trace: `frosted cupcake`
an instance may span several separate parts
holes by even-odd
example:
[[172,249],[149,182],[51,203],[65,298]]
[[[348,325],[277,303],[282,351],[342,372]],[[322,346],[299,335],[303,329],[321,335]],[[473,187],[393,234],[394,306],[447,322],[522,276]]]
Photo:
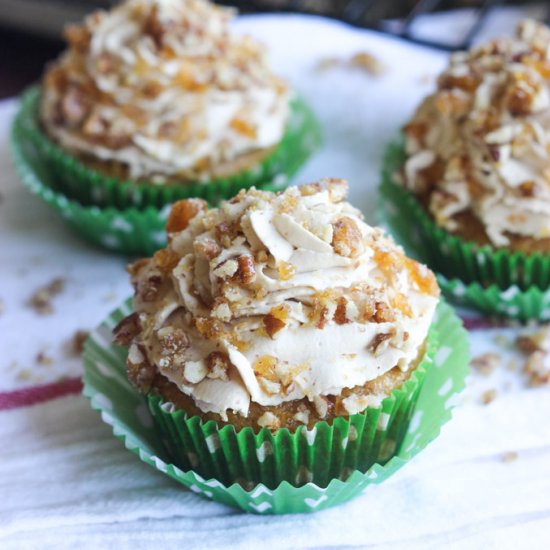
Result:
[[[433,267],[449,276],[459,276],[468,281],[478,281],[485,285],[495,283],[506,289],[511,283],[527,289],[531,284],[546,289],[550,283],[550,173],[548,169],[550,158],[550,32],[546,26],[528,20],[520,24],[515,37],[495,40],[468,52],[454,54],[447,69],[439,76],[437,91],[425,99],[412,119],[404,128],[406,156],[402,172],[402,184],[414,193],[423,206],[417,219],[426,230],[424,235],[436,252]],[[421,219],[427,213],[439,232]]]
[[[65,182],[70,193],[81,200],[122,206],[166,203],[185,196],[203,196],[212,201],[235,193],[239,188],[283,178],[305,159],[304,151],[292,152],[293,141],[307,130],[303,127],[291,129],[292,112],[306,108],[299,100],[292,102],[292,94],[287,84],[270,70],[263,47],[249,37],[232,33],[229,25],[234,12],[202,0],[127,0],[108,12],[95,12],[81,25],[68,27],[65,33],[70,47],[46,72],[41,89],[39,119],[43,130],[62,152],[87,169],[75,170],[66,158],[64,167],[75,181]],[[55,148],[50,154],[56,162]]]
[[[251,189],[209,211],[201,200],[188,200],[174,204],[167,226],[169,245],[149,259],[140,260],[129,267],[135,289],[134,312],[115,328],[115,342],[129,346],[127,374],[138,390],[146,394],[158,428],[178,465],[230,483],[242,476],[248,482],[275,485],[284,479],[296,483],[303,467],[318,484],[389,459],[399,446],[416,400],[434,341],[428,335],[440,292],[431,271],[409,258],[382,232],[365,224],[359,211],[346,202],[347,184],[341,180],[325,180],[278,194]],[[275,463],[266,473],[247,449],[267,437]],[[317,436],[315,450],[303,455],[301,433]],[[219,452],[214,458],[207,452],[213,444]]]

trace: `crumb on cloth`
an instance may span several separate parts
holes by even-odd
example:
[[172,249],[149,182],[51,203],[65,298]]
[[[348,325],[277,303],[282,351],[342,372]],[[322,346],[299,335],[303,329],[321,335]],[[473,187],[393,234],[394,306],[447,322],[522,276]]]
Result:
[[27,303],[27,305],[33,309],[37,313],[41,315],[47,315],[53,313],[53,307],[52,300],[64,290],[65,286],[65,279],[62,277],[56,277],[49,283],[39,288],[32,294]]

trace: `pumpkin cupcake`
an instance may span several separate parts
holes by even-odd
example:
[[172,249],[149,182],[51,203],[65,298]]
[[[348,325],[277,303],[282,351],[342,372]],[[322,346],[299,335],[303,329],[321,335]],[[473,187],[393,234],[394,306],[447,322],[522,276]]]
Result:
[[399,182],[414,195],[403,198],[402,204],[419,227],[430,255],[430,266],[447,277],[457,277],[466,283],[478,282],[483,286],[495,285],[504,291],[514,284],[522,291],[534,287],[545,290],[550,286],[550,42],[550,32],[547,26],[528,20],[519,25],[515,37],[498,39],[470,50],[452,55],[449,66],[438,78],[437,90],[423,101],[411,121],[404,128],[405,150]]
[[82,25],[69,26],[65,32],[70,47],[46,71],[39,94],[35,90],[25,105],[38,120],[30,135],[40,143],[42,153],[60,176],[59,188],[80,202],[120,207],[153,205],[160,207],[181,197],[200,196],[214,202],[252,185],[282,184],[303,162],[317,142],[317,129],[310,112],[284,81],[270,70],[263,47],[249,37],[232,33],[230,27],[233,11],[202,0],[126,0],[109,11],[99,11],[88,17]]
[[[250,189],[209,211],[202,200],[186,200],[174,204],[167,225],[168,247],[128,267],[135,290],[134,311],[114,329],[116,343],[128,346],[128,376],[138,390],[146,395],[159,432],[177,465],[225,483],[262,484],[273,487],[284,480],[297,485],[310,481],[322,486],[335,478],[345,479],[355,470],[365,471],[375,462],[385,463],[396,452],[404,435],[437,341],[431,324],[440,293],[432,272],[408,257],[381,230],[365,225],[361,213],[346,202],[347,183],[334,178],[277,193]],[[262,446],[269,459],[255,451]]]

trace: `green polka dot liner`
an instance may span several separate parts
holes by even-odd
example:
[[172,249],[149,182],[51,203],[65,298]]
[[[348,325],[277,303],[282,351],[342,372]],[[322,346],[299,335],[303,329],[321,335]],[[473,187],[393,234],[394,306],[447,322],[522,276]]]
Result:
[[40,163],[40,173],[46,185],[68,197],[88,206],[111,207],[122,210],[134,207],[142,210],[148,207],[159,209],[178,200],[192,197],[206,199],[213,207],[222,200],[232,198],[240,189],[254,186],[260,189],[281,190],[288,184],[291,178],[321,143],[321,129],[313,113],[303,98],[296,96],[291,103],[291,112],[284,137],[273,152],[255,166],[236,175],[205,182],[195,182],[160,184],[117,179],[106,175],[85,165],[77,158],[64,151],[42,131],[38,118],[40,92],[38,87],[31,87],[22,96],[19,109],[14,122],[12,136],[16,148],[22,150],[21,158],[33,157],[35,165]]
[[371,408],[361,414],[335,420],[332,426],[320,421],[310,430],[300,428],[294,435],[283,429],[274,434],[265,429],[255,434],[246,428],[237,433],[230,425],[220,429],[212,422],[203,423],[196,417],[187,419],[184,413],[174,413],[172,406],[157,399],[145,399],[132,388],[126,377],[126,349],[111,343],[111,330],[132,308],[127,303],[114,312],[92,333],[84,348],[84,392],[105,423],[112,426],[114,435],[143,461],[201,496],[254,513],[273,514],[312,512],[340,504],[360,494],[371,484],[381,483],[405,464],[438,435],[442,426],[449,420],[468,373],[469,353],[467,335],[460,321],[446,303],[439,304],[430,333],[428,350],[422,363],[417,369],[419,373],[406,390],[395,390],[378,409]]
[[465,241],[437,226],[414,195],[395,182],[395,173],[402,167],[405,157],[403,143],[391,143],[384,158],[379,198],[378,220],[405,249],[408,254],[431,267],[436,273],[440,287],[448,299],[463,306],[474,308],[488,315],[513,318],[523,321],[531,319],[550,320],[550,255],[537,254],[529,255],[490,248]]
[[122,210],[114,208],[100,208],[96,206],[86,206],[68,197],[49,186],[51,175],[34,148],[21,147],[17,126],[14,126],[11,145],[12,159],[19,178],[27,188],[55,210],[67,224],[88,242],[111,251],[131,255],[149,256],[166,244],[165,224],[170,210],[169,204],[160,210],[150,207],[140,210],[133,208]]

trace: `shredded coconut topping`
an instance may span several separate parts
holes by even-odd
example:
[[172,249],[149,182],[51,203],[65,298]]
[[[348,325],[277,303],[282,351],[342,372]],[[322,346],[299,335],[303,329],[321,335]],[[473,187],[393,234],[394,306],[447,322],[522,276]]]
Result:
[[65,148],[73,153],[123,165],[131,178],[147,178],[159,183],[167,178],[204,179],[209,177],[216,166],[275,146],[282,138],[287,120],[290,93],[286,84],[271,73],[262,47],[248,37],[230,34],[229,25],[233,12],[203,0],[127,0],[108,12],[100,11],[89,16],[81,26],[71,26],[65,29],[70,48],[47,71],[42,92],[41,118],[48,133]]
[[[242,192],[216,209],[208,210],[201,200],[186,200],[175,204],[168,222],[169,247],[156,253],[154,258],[136,262],[130,269],[136,291],[133,316],[116,330],[126,343],[133,342],[146,350],[149,364],[194,399],[199,409],[224,415],[228,408],[246,416],[251,400],[267,407],[306,397],[319,409],[324,403],[322,396],[340,394],[343,389],[365,384],[399,365],[404,371],[414,362],[426,337],[439,293],[433,274],[425,267],[410,259],[380,230],[364,224],[361,213],[346,202],[347,182],[329,179],[276,194],[252,189]],[[347,400],[354,413],[359,404]]]
[[424,101],[410,123],[404,127],[408,157],[403,172],[405,186],[426,198],[431,212],[439,225],[451,231],[457,230],[457,213],[470,212],[480,220],[488,238],[496,246],[507,246],[511,234],[539,239],[550,237],[550,30],[543,25],[527,19],[519,25],[515,38],[493,40],[486,45],[452,55],[449,67],[439,77],[437,91]]

